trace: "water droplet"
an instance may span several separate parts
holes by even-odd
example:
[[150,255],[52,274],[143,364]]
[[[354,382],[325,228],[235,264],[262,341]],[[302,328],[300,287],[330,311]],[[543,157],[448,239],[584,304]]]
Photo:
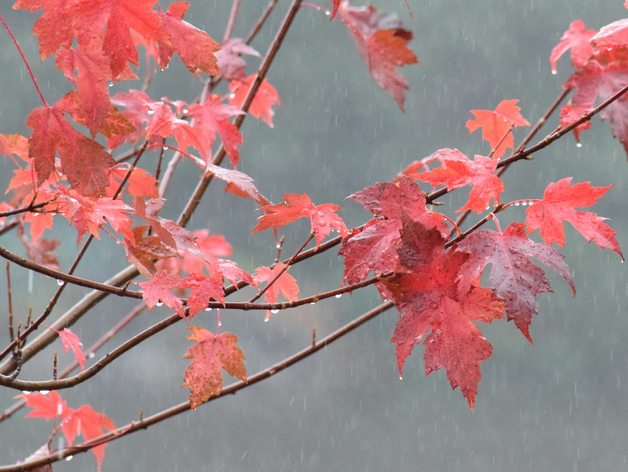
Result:
[[160,307],[163,306],[163,302],[160,301],[156,303],[156,306]]
[[315,305],[315,302],[311,302],[310,305]]
[[276,246],[276,249],[280,249],[281,247],[282,246],[278,243]]
[[182,113],[186,114],[190,112],[189,111],[187,108],[184,108],[182,111]]
[[520,202],[515,202],[514,204],[515,206],[519,206],[520,204]]
[[31,391],[23,391],[21,392],[25,395],[28,395],[32,393]]
[[234,94],[236,93],[233,93],[229,95],[230,100],[231,99],[234,99],[236,95]]
[[208,307],[203,310],[207,312],[212,311],[212,308],[210,307]]
[[398,377],[400,378],[398,379],[403,380],[403,377],[401,376]]
[[527,206],[528,204],[528,202],[526,201],[524,201],[522,202],[521,203],[522,206]]
[[148,111],[147,109],[147,114],[151,115],[155,113],[155,111],[151,109],[149,109]]
[[580,142],[576,143],[576,146],[580,148],[581,146],[582,148],[582,144],[583,143]]
[[272,312],[270,313],[275,314],[279,312],[279,311],[278,309],[274,309],[270,311]]
[[330,16],[331,12],[327,11],[326,10],[325,15]]
[[88,359],[89,357],[90,359],[95,357],[95,353],[94,352],[90,352],[88,355]]
[[222,323],[220,320],[218,323],[219,328],[221,325],[222,327]]
[[48,390],[40,390],[40,393],[44,395],[46,395],[51,392]]
[[264,322],[268,322],[269,320],[269,318],[265,318],[264,321]]
[[73,456],[71,455],[69,456],[68,456],[64,459],[67,461],[69,461],[73,459]]
[[108,84],[109,87],[113,87],[114,83],[113,81],[110,81]]
[[63,280],[59,279],[56,280],[57,284],[57,285],[62,286],[66,283]]
[[558,74],[557,73],[557,70],[553,70],[550,72],[554,75]]
[[337,298],[337,299],[342,297],[342,294],[337,294],[336,293],[335,298]]

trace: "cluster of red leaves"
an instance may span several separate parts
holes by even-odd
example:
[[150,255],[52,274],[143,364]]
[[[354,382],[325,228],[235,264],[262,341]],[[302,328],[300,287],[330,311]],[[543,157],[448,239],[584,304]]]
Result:
[[[57,392],[53,390],[47,395],[38,392],[36,393],[18,395],[16,398],[24,398],[27,406],[34,409],[25,417],[53,419],[60,421],[60,428],[68,444],[72,445],[78,433],[88,442],[101,435],[107,430],[111,431],[116,429],[115,425],[109,417],[92,409],[90,405],[84,405],[76,409],[70,408]],[[104,451],[107,446],[106,442],[91,448],[96,458],[99,472],[104,456]]]
[[[561,55],[571,49],[572,63],[576,70],[563,85],[566,90],[576,90],[570,103],[561,110],[561,125],[566,126],[572,123],[615,94],[628,84],[628,19],[623,19],[605,26],[598,32],[586,28],[581,19],[572,22],[568,31],[562,36],[561,41],[553,50],[550,57],[553,72],[556,73],[556,65]],[[614,137],[618,138],[628,154],[628,95],[625,94],[599,113],[602,120],[609,119]],[[590,122],[577,126],[574,131],[575,137],[579,140],[579,132],[590,127]]]
[[[471,233],[459,244],[447,249],[447,229],[440,214],[426,210],[426,196],[411,179],[403,174],[396,182],[375,185],[351,196],[375,215],[360,232],[354,233],[344,239],[339,252],[345,258],[344,282],[352,284],[365,280],[370,272],[385,277],[376,285],[382,297],[393,301],[400,314],[391,342],[395,343],[399,373],[415,345],[423,343],[426,374],[444,367],[453,389],[459,386],[472,409],[481,375],[479,362],[491,356],[492,348],[475,324],[505,317],[513,322],[531,343],[529,326],[538,309],[536,294],[553,291],[544,271],[530,259],[535,259],[558,272],[575,290],[571,276],[561,254],[549,246],[553,241],[564,245],[563,222],[568,220],[588,240],[622,255],[612,230],[594,213],[580,212],[573,208],[592,206],[609,188],[595,188],[586,183],[569,186],[570,178],[549,185],[543,198],[528,208],[528,232],[540,228],[544,243],[536,243],[530,240],[523,224],[514,222],[504,231],[481,230]],[[490,166],[488,171],[478,171],[474,164],[496,161],[478,155],[473,163],[456,150],[440,150],[435,155],[445,166],[437,171],[416,172],[421,168],[414,165],[415,178],[455,188],[470,182],[479,187],[493,176],[499,183],[477,191],[486,198],[471,197],[464,209],[484,210],[491,197],[498,200],[502,187]],[[488,288],[478,286],[482,273],[490,263],[491,269]]]

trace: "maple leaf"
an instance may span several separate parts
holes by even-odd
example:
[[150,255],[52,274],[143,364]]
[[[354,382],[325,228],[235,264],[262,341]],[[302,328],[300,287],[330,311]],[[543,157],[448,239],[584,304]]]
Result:
[[19,233],[20,240],[26,249],[27,255],[32,261],[43,266],[56,270],[60,270],[59,262],[56,255],[53,251],[59,246],[60,241],[56,240],[41,239],[30,241],[24,235],[21,229]]
[[125,235],[124,244],[127,259],[134,265],[143,276],[150,280],[157,271],[153,259],[165,259],[178,256],[178,251],[174,248],[163,243],[163,242],[157,235],[143,235],[150,227],[147,225],[133,227],[131,235]]
[[191,393],[189,397],[191,409],[195,410],[199,405],[207,401],[211,395],[219,395],[223,386],[222,368],[231,376],[246,382],[246,368],[244,362],[245,357],[242,351],[236,344],[238,337],[230,333],[222,333],[215,336],[210,332],[200,327],[188,327],[192,334],[187,338],[197,344],[187,349],[184,359],[194,359],[190,365],[185,370],[183,387],[189,387]]
[[[497,160],[505,153],[506,149],[512,149],[514,145],[514,140],[512,135],[509,131],[511,126],[530,126],[529,122],[522,117],[520,113],[520,107],[516,106],[519,100],[503,100],[494,111],[484,110],[471,110],[477,119],[467,121],[466,126],[471,134],[479,128],[482,128],[482,138],[490,143],[492,149],[494,149],[493,158]],[[501,141],[500,147],[496,147],[500,141]]]
[[40,55],[42,61],[55,52],[63,45],[70,46],[74,36],[74,31],[72,24],[74,17],[74,11],[78,2],[77,0],[51,0],[47,1],[35,0],[17,0],[13,6],[14,9],[27,9],[32,12],[44,8],[44,12],[36,21],[33,28],[33,33],[38,36]]
[[214,53],[220,50],[220,46],[205,32],[196,28],[182,19],[190,5],[186,2],[180,1],[171,4],[165,14],[159,13],[163,23],[163,30],[166,40],[159,40],[159,52],[160,64],[162,68],[166,68],[173,53],[177,52],[190,72],[195,73],[200,70],[210,75],[219,75],[219,70]]
[[204,259],[199,258],[191,253],[185,252],[184,259],[182,266],[189,274],[196,273],[202,273],[204,267],[208,264],[211,269],[218,263],[218,257],[227,257],[231,255],[233,249],[224,236],[220,235],[210,235],[208,230],[197,230],[192,233],[196,239],[196,243],[199,250],[203,255]]
[[[129,195],[150,198],[159,198],[159,190],[157,184],[157,180],[147,171],[138,167],[134,167],[128,179],[128,185],[125,190]],[[110,169],[112,179],[116,179],[116,183],[121,182],[127,174],[130,167],[128,163],[121,163]],[[111,185],[107,188],[111,189],[111,195],[106,195],[112,197],[117,187],[116,185]]]
[[188,321],[200,311],[206,309],[211,298],[224,304],[224,294],[223,283],[221,274],[217,272],[210,279],[202,274],[196,273],[192,274],[184,279],[180,285],[180,287],[193,290],[188,298],[188,305],[189,309],[188,316]]
[[15,396],[14,398],[25,398],[26,406],[34,409],[25,416],[27,418],[44,418],[48,420],[64,415],[67,410],[74,411],[66,406],[68,405],[54,389],[46,395],[39,392],[27,393]]
[[207,172],[212,174],[217,178],[227,183],[225,191],[244,198],[252,199],[261,205],[267,205],[270,203],[264,196],[260,194],[258,190],[253,183],[254,181],[251,177],[234,169],[232,170],[223,168],[212,164],[207,164]]
[[397,274],[382,281],[402,317],[397,322],[391,341],[396,344],[396,352],[399,371],[402,375],[402,367],[415,346],[424,341],[426,375],[441,368],[445,368],[452,388],[459,387],[472,409],[477,391],[477,384],[481,379],[479,362],[491,356],[492,348],[472,321],[490,322],[494,319],[503,317],[503,304],[495,300],[489,290],[475,287],[459,295],[457,280],[460,268],[469,256],[452,251],[444,252],[445,239],[436,228],[426,228],[423,224],[406,219],[401,230],[402,244],[398,247],[399,263]]
[[140,282],[139,284],[143,292],[142,296],[146,303],[149,311],[161,303],[165,304],[172,309],[183,318],[185,318],[185,311],[183,308],[183,302],[170,291],[181,286],[182,278],[169,274],[166,271],[162,270],[155,273],[151,281],[147,282]]
[[570,186],[571,178],[569,177],[548,185],[541,201],[536,202],[527,209],[526,225],[530,233],[539,228],[543,239],[548,245],[555,242],[561,246],[565,245],[563,221],[568,221],[575,227],[588,242],[594,241],[599,247],[611,249],[624,258],[615,237],[616,232],[603,222],[605,218],[600,217],[593,213],[577,211],[574,209],[591,206],[612,187],[592,187],[589,182],[579,183]]
[[[587,64],[571,75],[564,85],[565,89],[577,89],[572,98],[572,106],[585,106],[596,105],[606,100],[616,93],[628,83],[628,62],[624,61],[614,62],[604,65],[595,60],[590,60]],[[628,154],[628,98],[624,95],[600,112],[601,120],[610,119],[613,136],[619,139]]]
[[[409,87],[405,78],[394,68],[419,62],[413,52],[407,47],[407,43],[412,39],[412,32],[401,27],[401,22],[393,16],[377,12],[373,6],[356,8],[350,7],[348,1],[343,1],[339,7],[343,22],[347,25],[361,56],[367,64],[370,72],[380,87],[387,91],[395,99],[402,111],[404,110],[405,92]],[[334,14],[338,8],[334,4]]]
[[97,198],[89,197],[84,197],[72,190],[68,190],[63,186],[59,186],[59,194],[64,197],[68,209],[62,214],[76,227],[78,234],[77,245],[81,242],[84,235],[88,230],[95,237],[100,239],[99,230],[102,225],[108,222],[115,232],[124,234],[127,237],[131,237],[131,229],[132,221],[127,215],[133,213],[133,208],[126,204],[121,200],[114,200],[110,197],[101,197]]
[[[574,106],[568,105],[561,108],[560,116],[561,127],[565,128],[580,119],[584,115],[588,113],[593,109],[591,104],[586,103],[579,106]],[[579,137],[579,133],[584,130],[589,129],[591,125],[591,120],[582,123],[573,129],[574,136],[577,142],[580,142]]]
[[404,176],[394,183],[380,183],[349,196],[374,214],[383,218],[375,218],[369,221],[361,232],[351,235],[343,240],[338,254],[344,257],[345,270],[343,279],[345,283],[352,284],[365,280],[372,269],[377,274],[387,273],[395,269],[398,260],[397,249],[400,243],[400,231],[402,227],[402,218],[408,218],[414,221],[420,221],[428,227],[437,227],[443,235],[448,235],[448,230],[439,214],[428,212],[426,208],[426,195],[415,182]]
[[343,221],[335,212],[342,209],[339,206],[330,204],[313,205],[307,194],[300,195],[296,194],[284,194],[285,203],[273,205],[272,204],[264,205],[260,209],[266,213],[258,218],[258,223],[253,230],[251,234],[273,227],[282,227],[300,218],[305,217],[309,218],[311,223],[312,233],[315,234],[317,241],[316,247],[318,247],[323,240],[333,229],[339,232],[343,236],[347,234],[347,229]]
[[83,345],[80,341],[79,337],[69,329],[65,327],[61,332],[48,326],[48,329],[54,331],[58,334],[61,339],[63,344],[64,352],[67,352],[71,349],[76,359],[80,366],[82,371],[84,371],[84,366],[86,359],[84,354],[81,348]]
[[[273,106],[282,104],[276,90],[265,78],[261,84],[249,108],[249,112],[256,118],[261,118],[263,122],[272,128],[274,127],[272,119],[274,114]],[[243,81],[235,80],[230,82],[229,88],[231,92],[228,98],[231,104],[240,109],[244,103],[244,101],[257,75],[253,74]]]
[[238,279],[244,282],[257,288],[258,286],[252,276],[242,269],[239,268],[235,262],[228,260],[218,259],[218,270],[221,275],[231,282],[234,286],[238,286]]
[[204,256],[197,246],[194,234],[181,226],[169,220],[160,217],[158,214],[165,203],[165,199],[151,199],[147,201],[137,196],[132,203],[138,216],[148,222],[159,237],[162,243],[178,251],[187,251],[204,260]]
[[40,185],[48,179],[55,167],[55,151],[59,153],[63,171],[73,188],[84,195],[99,196],[105,194],[105,188],[109,183],[106,170],[115,164],[115,160],[105,151],[103,146],[93,140],[87,138],[74,129],[57,106],[37,108],[31,111],[26,124],[34,130],[29,138],[29,155],[34,161],[34,165]]
[[595,56],[598,61],[602,63],[610,62],[614,60],[620,60],[628,58],[628,20],[622,19],[605,26],[596,34],[590,38],[590,43],[595,49]]
[[[87,442],[99,436],[106,430],[115,430],[115,425],[111,419],[105,415],[94,411],[90,405],[84,405],[75,410],[68,407],[66,403],[57,392],[53,390],[47,396],[41,393],[23,394],[14,398],[24,398],[27,406],[34,409],[30,412],[25,417],[42,417],[47,419],[56,418],[62,419],[61,429],[70,447],[79,432]],[[96,458],[99,472],[104,456],[105,443],[91,448]]]
[[[189,107],[188,115],[196,120],[194,127],[203,131],[204,135],[210,144],[214,142],[216,133],[220,135],[226,153],[233,167],[237,166],[239,159],[239,152],[237,147],[243,143],[243,139],[237,127],[229,121],[230,117],[244,114],[238,107],[223,104],[220,95],[212,95],[202,104],[194,104]],[[211,164],[211,152],[207,152],[203,153],[203,149],[199,149],[207,164]]]
[[468,202],[456,212],[471,210],[480,213],[488,207],[492,199],[498,204],[501,193],[504,189],[501,179],[494,174],[498,162],[488,157],[476,155],[473,162],[467,156],[454,149],[441,149],[434,154],[441,161],[442,167],[428,172],[422,172],[415,174],[415,178],[428,182],[434,186],[447,185],[448,191],[470,184],[474,186],[470,193]]
[[593,54],[593,48],[589,41],[597,32],[594,30],[586,30],[584,22],[580,20],[576,20],[571,23],[569,29],[563,35],[559,44],[554,47],[550,55],[550,62],[552,66],[552,73],[557,73],[556,66],[559,59],[564,53],[571,49],[572,65],[577,68],[583,66]]
[[562,260],[564,256],[546,244],[532,242],[528,237],[522,223],[512,223],[503,233],[487,230],[476,231],[468,236],[458,245],[457,252],[467,253],[469,257],[461,268],[459,293],[466,293],[478,278],[487,265],[491,263],[490,287],[497,298],[504,301],[508,320],[514,320],[516,326],[531,343],[529,327],[533,315],[538,314],[538,303],[535,296],[539,293],[552,292],[552,288],[543,270],[528,259],[534,257],[560,274],[571,286],[575,297],[575,287],[567,266]]
[[[101,413],[97,412],[89,405],[82,405],[82,406],[65,416],[62,426],[62,430],[69,445],[72,445],[74,439],[79,432],[87,442],[101,435],[107,430],[111,431],[116,429],[115,425],[109,417]],[[92,447],[92,451],[96,458],[99,472],[100,471],[107,443]]]
[[[298,299],[299,288],[293,276],[288,274],[286,269],[264,294],[266,301],[273,304],[277,302],[277,298],[280,292],[288,301],[293,301]],[[287,265],[278,262],[273,268],[265,267],[258,267],[253,277],[256,284],[260,284],[264,282],[270,283]],[[269,319],[272,312],[267,310],[265,321]]]
[[6,135],[0,134],[0,154],[3,154],[7,156],[19,167],[21,167],[18,162],[14,157],[14,154],[22,158],[24,161],[29,162],[28,151],[28,142],[26,138],[19,134],[10,134]]
[[218,67],[223,78],[230,81],[234,80],[245,81],[246,77],[245,71],[246,63],[240,56],[244,54],[260,57],[260,55],[256,50],[249,46],[240,38],[231,38],[221,43],[221,50],[215,53],[217,60]]
[[93,137],[100,130],[106,119],[113,111],[113,107],[109,95],[108,81],[111,77],[110,65],[107,59],[102,53],[102,42],[93,40],[88,45],[72,49],[64,48],[59,51],[56,56],[56,62],[58,70],[63,70],[65,77],[72,81],[77,92],[71,100],[75,100],[73,118],[78,122],[85,125],[90,131]]

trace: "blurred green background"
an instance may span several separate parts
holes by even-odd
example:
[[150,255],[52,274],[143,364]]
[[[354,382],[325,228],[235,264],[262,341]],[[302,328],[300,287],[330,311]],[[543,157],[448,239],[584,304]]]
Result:
[[[458,390],[452,391],[443,371],[425,377],[421,347],[408,359],[400,382],[390,337],[398,315],[391,310],[308,359],[262,383],[108,445],[103,471],[384,471],[523,471],[628,471],[628,334],[625,269],[617,255],[589,244],[570,228],[564,253],[579,291],[574,299],[565,281],[548,273],[556,293],[539,295],[540,311],[529,330],[536,345],[530,345],[512,323],[500,322],[480,328],[494,347],[494,355],[482,364],[483,376],[473,412]],[[493,109],[503,99],[519,99],[523,116],[534,124],[556,97],[572,69],[568,56],[560,60],[558,75],[551,75],[548,55],[572,20],[581,19],[594,30],[627,16],[621,0],[409,0],[413,19],[402,0],[379,0],[373,6],[398,15],[415,36],[410,44],[421,64],[400,69],[409,81],[405,114],[370,77],[344,25],[310,8],[300,11],[269,75],[281,98],[272,129],[250,117],[244,123],[240,170],[252,176],[263,195],[278,203],[282,193],[308,193],[315,203],[337,203],[350,227],[364,223],[370,216],[346,196],[374,183],[388,181],[411,162],[444,147],[456,148],[470,156],[490,152],[477,133],[470,136],[465,126],[472,109]],[[189,391],[180,388],[187,360],[181,359],[189,343],[185,323],[179,323],[136,348],[83,385],[61,392],[72,408],[87,403],[122,425],[186,400]],[[502,201],[541,197],[547,184],[568,176],[600,186],[615,185],[592,210],[610,219],[623,249],[627,250],[628,219],[624,199],[628,184],[628,165],[622,145],[612,138],[609,125],[595,119],[591,130],[584,131],[580,148],[571,135],[507,171]],[[264,313],[221,312],[222,330],[238,334],[250,375],[308,345],[314,327],[320,338],[379,303],[375,289],[369,288],[348,296],[277,314],[264,324]],[[234,248],[233,260],[249,271],[272,262],[275,252],[272,231],[250,236],[257,214],[254,203],[224,194],[222,182],[214,183],[188,227],[225,235]],[[29,132],[23,125],[31,109],[40,105],[24,66],[6,33],[2,33],[0,80],[0,133]],[[52,58],[40,64],[36,42],[30,33],[37,14],[12,10],[6,1],[0,10],[21,43],[49,103],[69,90],[69,83],[55,70]],[[40,419],[23,420],[26,409],[0,425],[0,463],[9,464],[26,457],[46,441],[53,426]],[[305,296],[340,286],[343,266],[333,250],[324,255],[290,269]],[[87,347],[127,313],[133,303],[109,297],[72,328]],[[31,306],[39,314],[56,288],[55,281],[32,275],[33,291],[28,294],[29,273],[13,267],[14,311],[22,321]],[[127,265],[120,247],[105,237],[91,248],[77,275],[101,281]],[[149,86],[150,97],[194,100],[201,86],[177,60]],[[220,42],[232,3],[227,0],[194,0],[186,19]],[[196,183],[198,168],[186,162],[170,187],[163,216],[176,219]],[[66,270],[77,252],[75,231],[61,222],[43,237],[61,239],[61,265]],[[25,366],[20,378],[50,378],[53,352],[62,352],[58,341]],[[245,36],[267,3],[261,0],[243,0],[233,36]],[[143,315],[112,340],[110,349],[169,314],[161,307]],[[282,0],[253,45],[263,54],[282,19],[289,2]],[[285,227],[287,255],[300,246],[310,229],[306,221]],[[53,466],[56,471],[96,471],[93,455],[84,454]],[[70,287],[59,302],[58,314],[73,305],[86,291]],[[524,207],[514,207],[500,215],[501,226],[525,219]],[[466,200],[466,190],[443,199],[448,216]],[[192,323],[215,331],[215,312],[199,314]],[[0,179],[5,187],[14,167],[8,159],[0,160]],[[0,390],[0,410],[12,405],[15,391]],[[1,244],[23,255],[20,244],[9,235],[0,239]],[[539,139],[557,126],[556,116],[544,128]],[[0,329],[0,346],[8,341],[8,329]],[[146,169],[156,166],[156,155],[143,162]],[[0,290],[0,305],[6,313],[6,291]],[[60,354],[61,366],[72,360],[68,354]],[[528,130],[515,130],[515,142]],[[247,59],[252,72],[259,62]],[[248,291],[233,300],[252,296]]]

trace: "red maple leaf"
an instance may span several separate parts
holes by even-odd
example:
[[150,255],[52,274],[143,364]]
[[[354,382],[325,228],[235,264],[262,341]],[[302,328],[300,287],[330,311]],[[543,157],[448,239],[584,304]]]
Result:
[[57,68],[63,71],[66,78],[73,82],[77,94],[68,99],[73,101],[73,119],[87,127],[93,136],[100,130],[105,120],[114,111],[110,100],[108,82],[111,78],[111,70],[108,60],[102,53],[102,41],[92,40],[88,45],[72,49],[64,48],[59,51],[56,56]]
[[204,274],[194,273],[184,279],[180,285],[183,288],[193,290],[188,298],[188,305],[189,309],[188,316],[188,320],[195,316],[198,312],[206,309],[211,298],[224,304],[224,293],[222,277],[220,273],[216,272],[211,278],[207,278]]
[[31,111],[26,124],[34,130],[29,138],[29,155],[34,161],[34,165],[40,185],[49,178],[55,167],[55,152],[59,152],[63,172],[72,186],[82,195],[99,196],[105,194],[105,187],[109,184],[107,169],[115,164],[115,160],[105,151],[103,146],[79,133],[66,119],[62,112],[56,106],[37,108]]
[[221,47],[205,32],[196,28],[182,19],[191,4],[181,1],[171,4],[168,8],[166,14],[158,13],[162,20],[163,26],[164,39],[159,41],[159,52],[160,64],[162,68],[166,68],[173,53],[177,52],[190,72],[195,73],[199,70],[211,75],[220,75],[215,54]]
[[84,235],[87,231],[100,240],[99,230],[101,226],[108,222],[115,232],[121,233],[128,237],[131,237],[131,230],[132,220],[127,216],[133,212],[133,209],[121,200],[114,200],[110,197],[101,197],[97,198],[89,197],[84,197],[72,190],[69,190],[63,186],[59,186],[60,195],[64,198],[67,205],[67,210],[62,214],[76,227],[78,234],[77,244],[81,242]]
[[24,235],[21,229],[19,233],[20,240],[26,249],[27,255],[33,262],[55,270],[61,270],[57,256],[53,251],[59,246],[60,241],[56,240],[50,240],[41,238],[37,240],[30,241]]
[[[590,60],[587,64],[578,70],[565,82],[564,89],[578,88],[572,98],[572,106],[588,106],[598,104],[606,100],[616,93],[628,83],[628,61],[611,62],[605,65],[595,60]],[[601,120],[610,119],[613,136],[619,139],[628,154],[628,97],[624,95],[600,112]]]
[[267,205],[270,203],[264,196],[260,194],[258,190],[253,183],[254,181],[251,177],[237,170],[226,169],[212,164],[207,164],[207,172],[211,173],[217,178],[227,183],[225,191],[244,198],[252,199],[261,205]]
[[[261,84],[249,108],[249,112],[256,118],[261,118],[263,122],[273,129],[273,121],[274,111],[272,107],[281,104],[280,99],[276,90],[265,78]],[[241,108],[252,84],[256,78],[256,74],[252,74],[246,79],[242,81],[238,80],[231,81],[229,87],[230,91],[229,100],[231,104],[238,108]]]
[[0,153],[7,156],[19,167],[21,167],[17,160],[13,156],[14,154],[22,158],[25,162],[29,162],[28,151],[28,141],[24,136],[17,134],[5,134],[7,135],[0,134]]
[[150,282],[140,282],[139,284],[143,292],[142,296],[150,310],[162,303],[166,305],[172,309],[183,318],[185,318],[185,312],[181,299],[174,295],[170,290],[181,287],[182,278],[169,274],[164,270],[157,271]]
[[221,275],[231,282],[234,286],[238,286],[238,279],[244,282],[257,288],[257,284],[251,275],[242,269],[239,268],[235,262],[228,260],[218,259],[218,270]]
[[372,269],[376,274],[386,273],[395,269],[398,260],[397,249],[400,243],[400,231],[402,227],[402,218],[408,218],[414,221],[419,221],[429,227],[437,227],[442,234],[447,235],[448,231],[439,214],[428,212],[426,208],[425,198],[426,194],[420,190],[419,185],[404,176],[395,183],[379,183],[373,187],[369,187],[348,197],[354,199],[380,218],[373,218],[365,226],[362,232],[356,233],[344,239],[339,250],[339,255],[344,256],[345,269],[344,274],[344,283],[352,284],[365,280]]
[[54,389],[46,395],[39,392],[27,393],[15,396],[15,398],[24,398],[28,407],[33,408],[25,417],[28,418],[44,418],[47,420],[64,415],[67,410],[74,411],[66,406],[68,405]]
[[204,257],[204,260],[188,252],[184,253],[184,258],[182,266],[189,274],[196,273],[202,273],[205,266],[209,265],[210,269],[215,270],[218,262],[218,257],[229,257],[232,253],[232,247],[223,235],[210,235],[207,230],[198,230],[193,232],[197,246]]
[[533,315],[538,313],[538,303],[536,297],[538,293],[554,291],[543,270],[528,259],[533,257],[559,273],[571,286],[575,296],[575,288],[567,266],[562,260],[564,256],[546,244],[533,242],[528,237],[522,223],[512,223],[503,233],[487,230],[476,231],[465,238],[458,246],[457,252],[469,254],[469,258],[461,267],[459,293],[466,293],[476,282],[487,265],[491,263],[490,287],[497,298],[505,302],[508,320],[514,320],[516,326],[530,342],[529,327]]
[[[97,412],[89,405],[84,405],[64,416],[64,420],[62,426],[62,430],[69,445],[72,445],[73,441],[77,434],[81,434],[86,442],[87,442],[101,435],[107,430],[111,431],[116,429],[115,425],[109,417],[101,413]],[[100,471],[104,455],[104,450],[107,444],[105,443],[92,448],[92,451],[96,458],[99,472]]]
[[186,229],[170,220],[162,218],[158,214],[165,203],[164,198],[145,200],[137,196],[132,202],[138,216],[148,222],[159,237],[162,243],[174,249],[179,252],[187,251],[204,260],[204,255],[197,246],[194,234]]
[[[196,104],[189,106],[188,115],[195,120],[194,128],[202,131],[204,136],[208,141],[210,146],[214,141],[217,132],[220,136],[226,153],[233,167],[237,166],[239,159],[239,152],[237,147],[243,143],[243,139],[237,127],[229,121],[230,117],[244,114],[238,107],[222,103],[222,98],[218,95],[212,95],[202,104]],[[203,152],[203,149],[199,149],[206,163],[211,163],[211,152]]]
[[401,232],[401,244],[398,249],[399,261],[397,274],[382,281],[402,317],[397,323],[391,341],[395,343],[399,371],[401,375],[403,365],[415,346],[424,341],[426,374],[444,367],[452,388],[459,387],[472,409],[477,391],[477,384],[481,379],[479,362],[491,356],[492,348],[472,321],[490,322],[494,319],[503,317],[503,304],[497,302],[488,289],[474,287],[463,293],[459,293],[457,281],[460,268],[469,256],[453,251],[444,252],[445,240],[438,230],[406,219]]
[[[157,181],[150,173],[139,167],[135,167],[128,178],[126,191],[129,195],[150,198],[159,198],[159,190],[157,185]],[[110,169],[111,173],[111,180],[112,184],[107,188],[111,190],[107,196],[112,197],[118,186],[117,184],[121,182],[127,174],[130,167],[128,163],[121,163]]]
[[[503,100],[494,111],[484,110],[471,110],[477,119],[467,121],[466,126],[471,134],[479,128],[482,128],[482,138],[490,143],[492,149],[494,149],[493,158],[497,160],[505,153],[506,149],[512,149],[514,145],[514,141],[512,133],[508,133],[511,126],[530,126],[529,122],[522,117],[520,113],[520,107],[516,106],[518,100]],[[501,144],[496,149],[496,147],[501,140]]]
[[[268,303],[276,303],[280,292],[288,300],[293,301],[298,299],[299,288],[294,277],[285,271],[273,284],[265,293],[265,298]],[[258,267],[255,274],[253,276],[254,281],[258,284],[271,281],[285,268],[285,264],[279,263],[272,268],[266,267]]]
[[222,333],[215,336],[210,332],[200,327],[188,327],[192,334],[187,338],[197,344],[189,347],[183,359],[194,359],[190,365],[185,370],[183,387],[189,387],[191,393],[189,397],[190,405],[193,410],[209,399],[212,394],[219,395],[223,386],[222,368],[231,376],[246,382],[246,368],[244,362],[245,357],[242,351],[236,344],[238,337],[230,333]]
[[389,92],[396,101],[401,109],[404,110],[405,92],[409,87],[405,78],[395,67],[418,63],[419,61],[407,45],[413,36],[411,31],[402,28],[401,22],[394,16],[377,12],[375,8],[371,6],[358,8],[350,7],[348,1],[344,1],[340,6],[341,18],[348,27],[360,54],[367,64],[370,72],[380,87]]
[[76,359],[80,366],[82,371],[84,370],[84,365],[86,360],[85,355],[82,350],[83,345],[80,341],[79,337],[69,329],[65,328],[61,331],[48,327],[53,331],[57,333],[61,339],[63,344],[64,352],[67,352],[71,349]]
[[576,20],[570,24],[569,30],[564,33],[559,44],[555,46],[550,55],[550,62],[552,66],[552,73],[556,74],[556,66],[559,59],[567,50],[571,49],[572,65],[577,68],[583,66],[593,54],[593,48],[588,40],[598,33],[594,30],[586,30],[584,22],[580,20]]
[[[14,398],[24,398],[27,406],[34,409],[25,417],[42,417],[47,419],[56,418],[62,420],[61,429],[70,447],[79,432],[87,442],[101,435],[107,430],[115,430],[115,425],[111,419],[105,415],[94,411],[90,405],[84,405],[75,410],[68,407],[57,392],[53,390],[47,396],[41,393],[23,394]],[[99,472],[104,456],[105,443],[91,448],[96,458]]]
[[565,245],[563,221],[569,221],[582,235],[589,242],[594,241],[599,247],[611,249],[624,258],[615,237],[616,232],[603,222],[605,218],[598,216],[594,213],[577,211],[574,209],[591,206],[612,187],[592,187],[589,182],[579,183],[570,186],[571,178],[569,177],[548,185],[546,189],[542,200],[531,205],[527,210],[526,224],[530,233],[540,228],[542,239],[548,244],[555,242],[561,246]]
[[225,41],[221,44],[221,50],[216,53],[217,61],[221,76],[225,79],[230,81],[234,80],[245,81],[246,77],[245,71],[246,63],[240,56],[246,54],[260,57],[260,55],[256,50],[249,46],[240,38],[232,38]]
[[260,209],[266,213],[258,218],[258,223],[252,231],[253,234],[272,227],[282,227],[300,218],[305,217],[309,218],[311,223],[312,233],[316,235],[317,243],[316,247],[318,247],[325,237],[334,229],[343,235],[347,235],[347,229],[343,221],[335,212],[342,209],[339,206],[330,204],[313,205],[307,194],[300,195],[296,194],[284,194],[285,203],[273,205],[272,204],[264,205]]
[[470,210],[480,213],[487,209],[492,199],[498,204],[501,193],[504,189],[501,179],[494,174],[498,162],[488,157],[476,155],[473,162],[456,149],[441,149],[434,154],[440,160],[442,167],[426,172],[415,173],[415,178],[431,183],[433,186],[446,185],[449,191],[467,185],[474,185],[468,201],[458,212]]
[[[561,108],[560,116],[561,127],[565,128],[566,127],[580,119],[584,115],[590,112],[593,108],[590,103],[585,103],[579,106],[574,106],[568,105]],[[579,137],[579,133],[584,130],[589,129],[591,125],[591,120],[579,124],[576,128],[573,129],[574,136],[577,142],[580,142]]]

